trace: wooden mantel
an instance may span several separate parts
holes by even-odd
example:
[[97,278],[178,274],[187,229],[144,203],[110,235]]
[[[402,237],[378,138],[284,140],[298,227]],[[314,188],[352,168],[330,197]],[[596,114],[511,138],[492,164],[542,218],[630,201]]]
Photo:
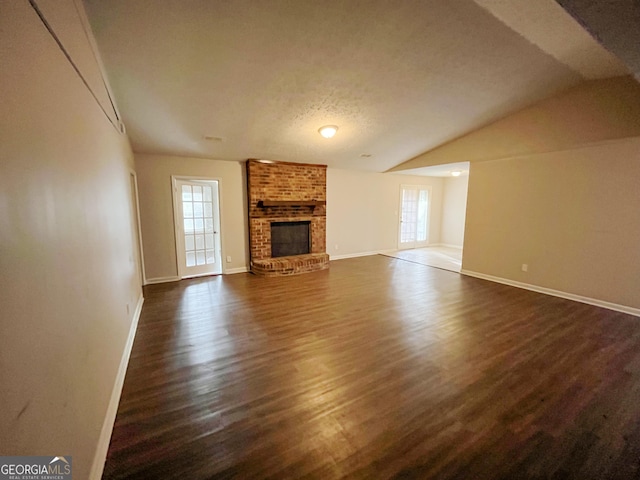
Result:
[[259,207],[268,207],[291,206],[309,206],[313,207],[326,205],[326,201],[312,200],[295,200],[291,201],[269,200],[261,200],[257,203]]

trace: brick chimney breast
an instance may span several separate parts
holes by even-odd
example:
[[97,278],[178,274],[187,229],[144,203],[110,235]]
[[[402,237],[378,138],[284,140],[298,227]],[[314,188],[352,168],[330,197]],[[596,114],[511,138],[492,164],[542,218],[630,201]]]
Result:
[[[266,276],[292,275],[326,269],[329,265],[329,257],[326,251],[326,165],[319,165],[266,161],[251,159],[246,163],[250,237],[251,272]],[[297,222],[310,222],[310,252],[305,254],[271,258],[271,222]]]

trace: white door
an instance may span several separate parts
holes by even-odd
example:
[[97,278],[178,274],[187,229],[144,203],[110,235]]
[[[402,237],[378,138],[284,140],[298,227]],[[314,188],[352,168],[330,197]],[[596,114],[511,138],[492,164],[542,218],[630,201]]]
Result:
[[178,271],[179,276],[183,278],[217,274],[222,274],[220,238],[220,226],[218,180],[183,179],[174,177],[174,203],[175,225]]
[[399,249],[423,247],[428,245],[430,187],[423,186],[401,185],[400,204]]

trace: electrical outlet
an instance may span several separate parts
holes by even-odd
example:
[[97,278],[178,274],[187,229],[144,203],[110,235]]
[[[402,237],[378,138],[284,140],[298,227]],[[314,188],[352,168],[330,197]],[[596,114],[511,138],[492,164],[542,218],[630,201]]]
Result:
[[338,250],[339,248],[338,244],[335,244],[334,246],[334,250]]
[[227,263],[231,263],[232,262],[232,258],[229,254],[226,258]]
[[528,264],[522,264],[521,269],[524,272],[528,272]]

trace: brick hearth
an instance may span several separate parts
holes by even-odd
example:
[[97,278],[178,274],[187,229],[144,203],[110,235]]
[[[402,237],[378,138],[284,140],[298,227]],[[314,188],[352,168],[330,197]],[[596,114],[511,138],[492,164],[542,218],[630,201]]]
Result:
[[[251,271],[256,274],[267,276],[291,275],[326,269],[329,265],[329,257],[326,251],[326,166],[283,162],[276,162],[252,159],[247,161],[248,204],[249,212]],[[294,222],[297,221],[310,221],[310,254],[271,258],[271,222]]]

